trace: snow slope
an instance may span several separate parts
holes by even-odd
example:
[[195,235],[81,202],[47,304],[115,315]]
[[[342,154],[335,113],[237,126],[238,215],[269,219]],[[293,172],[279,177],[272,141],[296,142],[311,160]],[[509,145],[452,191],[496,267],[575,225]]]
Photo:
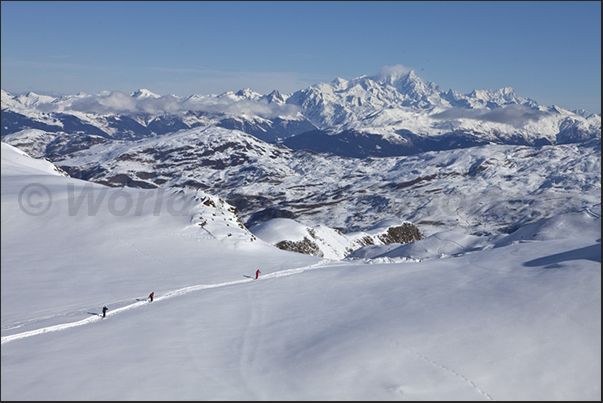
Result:
[[[49,163],[28,158],[2,143],[2,282],[2,333],[1,400],[594,400],[601,400],[601,283],[600,210],[565,215],[490,241],[492,245],[452,257],[435,258],[441,243],[425,244],[433,258],[418,262],[385,263],[378,260],[328,260],[279,250],[256,238],[239,225],[231,209],[216,197],[199,192],[171,190],[162,196],[155,190],[111,188],[62,176]],[[106,319],[99,318],[103,304],[110,308]],[[53,197],[49,209],[45,203],[44,189]],[[263,272],[259,281],[250,278],[258,267]],[[151,304],[144,299],[153,290],[156,298]]]

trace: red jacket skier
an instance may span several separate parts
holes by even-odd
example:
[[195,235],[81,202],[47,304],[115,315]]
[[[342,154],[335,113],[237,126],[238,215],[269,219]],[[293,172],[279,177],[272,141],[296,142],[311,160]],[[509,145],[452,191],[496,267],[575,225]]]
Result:
[[256,275],[255,279],[258,279],[259,278],[259,274],[261,273],[259,269],[256,271]]
[[150,301],[151,302],[152,302],[154,297],[154,292],[153,292],[149,295]]

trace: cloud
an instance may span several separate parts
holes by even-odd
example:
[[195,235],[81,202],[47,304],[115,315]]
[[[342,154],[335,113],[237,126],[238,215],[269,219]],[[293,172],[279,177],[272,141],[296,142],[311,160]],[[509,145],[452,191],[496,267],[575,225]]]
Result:
[[524,105],[507,105],[509,106],[492,109],[479,109],[451,108],[445,111],[431,115],[433,118],[445,120],[450,119],[470,119],[498,123],[508,124],[517,127],[522,127],[530,121],[535,121],[549,114],[548,113],[536,110]]
[[219,113],[221,112],[239,116],[242,115],[258,115],[267,118],[273,118],[279,116],[295,116],[299,110],[298,106],[287,104],[277,104],[260,101],[254,101],[246,99],[236,100],[224,97],[207,97],[198,99],[186,101],[183,105],[183,110],[190,110]]
[[390,66],[383,66],[378,73],[377,77],[382,79],[392,77],[398,78],[406,75],[410,73],[413,69],[407,67],[401,64],[398,64]]
[[266,118],[273,118],[279,116],[295,116],[300,109],[293,105],[269,103],[265,101],[255,101],[243,98],[239,99],[223,96],[214,96],[181,98],[171,95],[162,96],[157,98],[144,98],[138,99],[119,91],[115,91],[111,93],[84,97],[77,99],[69,107],[63,107],[59,104],[43,104],[38,106],[39,110],[46,112],[57,111],[61,110],[66,111],[70,110],[87,113],[104,114],[122,114],[126,115],[142,113],[155,114],[165,113],[181,115],[189,111],[198,111],[212,113],[225,113],[239,116],[244,115],[256,115]]
[[72,110],[82,112],[102,114],[111,113],[132,113],[137,111],[137,104],[136,100],[128,95],[121,92],[111,92],[110,94],[102,96],[94,96],[81,98],[73,102],[70,108]]

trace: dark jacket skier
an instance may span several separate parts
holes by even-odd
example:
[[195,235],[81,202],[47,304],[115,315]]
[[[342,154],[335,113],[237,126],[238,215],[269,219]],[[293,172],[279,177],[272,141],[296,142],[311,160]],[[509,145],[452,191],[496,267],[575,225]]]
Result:
[[259,278],[259,274],[261,273],[259,269],[256,271],[256,275],[255,279],[258,279]]
[[150,302],[152,302],[154,297],[154,292],[151,292],[149,296],[150,300]]
[[103,317],[106,317],[106,313],[108,310],[108,309],[105,305],[102,309],[103,315]]

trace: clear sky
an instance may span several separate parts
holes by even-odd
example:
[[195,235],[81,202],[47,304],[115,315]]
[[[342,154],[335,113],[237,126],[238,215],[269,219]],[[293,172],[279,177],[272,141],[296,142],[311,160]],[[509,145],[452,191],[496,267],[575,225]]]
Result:
[[571,110],[580,108],[601,113],[601,1],[444,2],[415,1],[270,1],[266,2],[144,1],[123,2],[66,1],[1,1],[1,88],[13,94],[31,91],[52,95],[84,93],[95,94],[104,90],[130,92],[144,87],[160,95],[203,95],[250,88],[265,95],[275,89],[288,94],[319,82],[329,82],[338,77],[350,79],[364,75],[376,75],[383,66],[402,65],[412,69],[424,80],[433,82],[445,90],[451,89],[464,93],[477,89],[514,88],[519,95],[549,106],[554,104]]

